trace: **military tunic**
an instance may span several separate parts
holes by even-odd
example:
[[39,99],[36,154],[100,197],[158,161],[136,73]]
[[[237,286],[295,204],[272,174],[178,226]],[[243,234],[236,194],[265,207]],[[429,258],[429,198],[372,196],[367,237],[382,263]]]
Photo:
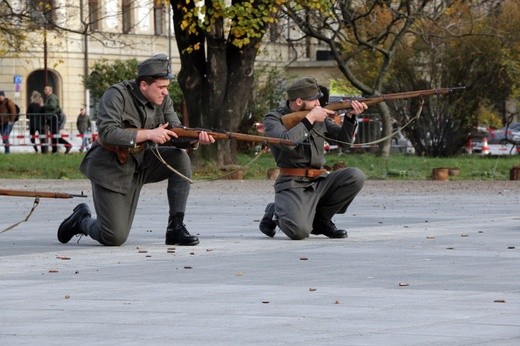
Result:
[[[280,174],[274,185],[275,195],[275,211],[280,229],[291,239],[302,239],[309,236],[315,216],[318,215],[329,220],[337,213],[344,213],[363,185],[365,177],[362,171],[356,168],[346,168],[323,174],[317,178],[297,177]],[[293,147],[273,145],[270,148],[278,167],[283,168],[322,168],[325,162],[324,153],[324,137],[343,142],[352,142],[353,135],[357,126],[357,120],[346,117],[342,126],[335,123],[328,117],[325,122],[315,122],[310,128],[302,121],[290,129],[285,128],[281,120],[282,116],[292,112],[287,105],[267,114],[264,119],[265,136],[287,139],[303,143]]]
[[[150,150],[132,153],[124,165],[119,162],[116,153],[106,149],[95,141],[91,148],[86,154],[79,168],[91,181],[94,203],[97,219],[88,219],[88,235],[104,245],[122,245],[128,237],[135,213],[142,185],[168,179],[167,195],[170,215],[185,211],[190,188],[190,182],[173,172],[156,158]],[[98,135],[104,145],[117,146],[123,148],[133,148],[137,145],[136,140],[137,133],[134,129],[152,129],[167,122],[172,126],[182,125],[174,110],[172,99],[168,95],[160,106],[150,102],[144,97],[135,81],[125,81],[109,88],[104,94],[100,103],[97,121]],[[173,147],[160,146],[158,150],[167,163],[186,177],[191,178],[191,162],[185,150]]]

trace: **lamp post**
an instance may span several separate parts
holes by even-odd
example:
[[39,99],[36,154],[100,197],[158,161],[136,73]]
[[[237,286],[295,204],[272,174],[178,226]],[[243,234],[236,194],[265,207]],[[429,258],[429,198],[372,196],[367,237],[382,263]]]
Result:
[[43,36],[44,34],[43,41],[44,61],[44,85],[47,86],[48,84],[48,69],[47,62],[48,58],[47,47],[47,27],[45,22],[44,21],[43,32]]
[[168,7],[168,47],[169,55],[168,53],[170,65],[171,65],[172,50],[171,39],[171,5],[170,0],[166,0],[165,2]]
[[[84,7],[84,1],[80,0],[80,20],[83,27],[84,52],[83,73],[85,79],[88,75],[88,60],[89,54],[88,37],[89,23],[85,19],[84,10],[83,5]],[[87,110],[90,109],[90,93],[89,89],[85,89],[85,106]],[[90,21],[90,18],[87,20]]]

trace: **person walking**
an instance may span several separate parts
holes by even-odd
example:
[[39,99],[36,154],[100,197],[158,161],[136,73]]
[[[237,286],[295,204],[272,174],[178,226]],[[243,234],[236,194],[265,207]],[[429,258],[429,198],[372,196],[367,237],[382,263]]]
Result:
[[81,152],[88,149],[90,142],[90,138],[91,130],[92,124],[91,119],[89,115],[87,115],[85,107],[82,107],[77,117],[76,125],[79,133],[80,133],[82,139],[82,143],[79,150]]
[[61,137],[60,132],[60,127],[64,126],[63,116],[58,97],[53,92],[53,88],[49,85],[44,87],[45,102],[43,107],[43,111],[46,116],[48,125],[52,136],[51,140],[52,152],[55,154],[59,152],[58,143],[65,145],[65,154],[69,153],[72,147],[70,143]]
[[11,146],[9,138],[15,122],[17,117],[17,112],[15,103],[11,99],[6,98],[4,90],[0,90],[0,132],[4,146],[4,153],[9,155],[10,151],[10,146]]
[[65,149],[65,154],[68,154],[71,150],[73,146],[71,143],[64,138],[65,131],[65,127],[67,122],[67,118],[65,112],[61,111],[58,118],[58,132],[59,134],[58,139],[58,143],[63,145]]
[[29,128],[30,140],[36,153],[38,152],[38,144],[36,139],[39,138],[41,153],[48,153],[47,131],[47,127],[45,117],[42,113],[42,108],[44,103],[41,93],[36,90],[32,92],[31,101],[27,109],[27,114],[26,116],[29,121]]
[[[329,173],[324,168],[324,141],[352,142],[357,123],[354,115],[360,114],[367,108],[367,104],[356,101],[352,101],[352,110],[346,114],[342,125],[337,124],[329,117],[336,113],[320,106],[320,99],[324,96],[315,78],[306,77],[297,80],[286,89],[287,100],[284,106],[270,112],[264,118],[265,136],[287,139],[303,143],[293,147],[269,146],[281,173],[274,184],[275,202],[266,206],[264,215],[259,225],[260,231],[270,237],[274,237],[278,226],[290,239],[297,240],[305,239],[311,235],[324,235],[330,238],[347,238],[347,231],[338,229],[331,218],[336,214],[343,214],[362,188],[365,178],[364,172],[356,168],[342,168]],[[291,112],[307,111],[306,116],[293,127],[287,129],[281,118]]]
[[[215,139],[204,131],[200,132],[198,140],[192,141],[179,140],[179,147],[160,146],[178,137],[169,127],[182,125],[175,112],[173,102],[168,93],[168,87],[173,76],[170,71],[169,58],[164,54],[158,54],[140,63],[136,79],[122,82],[112,86],[106,90],[100,102],[97,122],[98,136],[82,160],[80,169],[91,181],[94,206],[98,218],[93,218],[88,205],[84,203],[78,205],[74,208],[73,213],[60,224],[57,233],[58,240],[62,243],[67,243],[76,235],[86,235],[106,246],[119,246],[125,243],[131,229],[142,187],[146,184],[167,180],[168,222],[166,229],[165,245],[199,245],[199,238],[189,233],[184,223],[184,217],[190,188],[191,166],[190,158],[183,148],[195,148],[200,144],[214,143]],[[148,142],[153,148],[146,149]]]

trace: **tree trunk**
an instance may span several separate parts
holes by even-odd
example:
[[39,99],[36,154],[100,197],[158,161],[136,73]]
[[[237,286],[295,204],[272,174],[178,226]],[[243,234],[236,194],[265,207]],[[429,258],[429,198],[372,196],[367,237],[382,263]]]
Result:
[[[382,126],[383,124],[382,133],[382,137],[388,136],[392,133],[391,116],[389,106],[385,103],[381,103],[377,105],[382,118]],[[389,138],[379,144],[379,154],[383,157],[388,157],[390,153],[390,147],[392,139],[393,138]]]
[[[184,94],[187,111],[189,115],[190,126],[206,128],[213,130],[220,130],[236,132],[240,124],[246,110],[253,82],[253,68],[261,38],[251,39],[250,43],[239,48],[232,44],[232,38],[225,39],[224,22],[216,20],[210,27],[210,33],[200,30],[196,33],[189,33],[181,28],[184,13],[176,8],[176,1],[172,2],[175,33],[181,60],[181,69],[178,75],[179,84]],[[223,140],[214,145],[202,146],[192,157],[197,165],[199,159],[217,161],[219,166],[227,165],[236,163],[236,141]],[[194,2],[181,4],[183,6],[194,6]],[[197,44],[199,49],[192,50]]]

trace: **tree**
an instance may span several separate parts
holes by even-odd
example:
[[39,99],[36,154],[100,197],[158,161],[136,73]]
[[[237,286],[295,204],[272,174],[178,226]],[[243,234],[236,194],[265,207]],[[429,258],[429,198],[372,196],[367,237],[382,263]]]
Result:
[[[508,50],[501,44],[501,48],[495,46],[488,52],[470,50],[476,45],[481,48],[490,43],[492,38],[504,42],[510,33],[518,36],[518,20],[512,20],[513,13],[518,13],[518,5],[514,6],[512,1],[473,0],[467,1],[428,1],[424,0],[404,1],[313,1],[306,5],[295,2],[284,3],[284,11],[306,35],[328,45],[342,73],[351,84],[366,95],[377,95],[387,90],[392,91],[442,87],[446,82],[473,81],[471,92],[482,89],[490,90],[488,85],[475,83],[487,76],[489,81],[501,78],[494,93],[495,101],[503,103],[512,89],[501,87],[508,83],[514,83],[507,72],[518,68],[518,44],[510,46]],[[478,109],[477,98],[468,96],[464,101],[449,97],[444,102],[436,99],[427,102],[423,111],[433,120],[436,116],[438,121],[427,121],[428,117],[422,117],[415,129],[415,142],[418,146],[418,153],[432,155],[449,155],[458,150],[464,141],[461,137],[451,135],[458,133],[467,136],[467,128],[473,124],[468,117]],[[391,113],[387,103],[380,103],[378,107],[383,119],[383,136],[391,133]],[[415,113],[418,104],[413,101],[400,102],[400,109],[409,115]],[[509,55],[509,65],[497,61],[495,57]],[[388,155],[390,142],[388,141],[380,148],[383,155]],[[458,113],[460,121],[453,121],[451,115]],[[401,66],[400,74],[396,74],[395,63]],[[515,27],[515,32],[504,30],[506,26]],[[463,57],[473,58],[472,62],[464,61]],[[512,24],[501,24],[504,19]],[[461,46],[467,49],[461,55]],[[505,5],[509,5],[509,10],[505,10]],[[484,22],[487,17],[492,21]],[[467,78],[468,70],[472,75]],[[498,27],[503,30],[501,36]],[[439,140],[442,135],[446,140]]]
[[[233,0],[229,6],[226,1],[221,0],[211,1],[171,0],[176,41],[180,54],[181,68],[178,74],[178,81],[183,91],[189,118],[189,125],[195,127],[225,129],[231,131],[238,129],[245,115],[254,78],[254,63],[263,37],[270,23],[274,21],[278,0]],[[216,157],[219,165],[231,164],[235,162],[236,146],[232,141],[219,141],[216,146],[206,146],[198,152],[207,159]]]
[[20,19],[9,1],[5,0],[0,0],[0,56],[5,55],[9,49],[16,51],[19,50],[26,38],[26,30],[20,30]]
[[[495,113],[496,117],[505,114],[505,102],[513,93],[518,84],[519,71],[510,67],[518,61],[518,53],[513,53],[510,47],[518,47],[516,29],[505,24],[504,14],[512,21],[510,13],[518,13],[518,5],[512,9],[507,2],[498,7],[488,8],[481,5],[473,7],[463,2],[451,6],[446,16],[438,20],[435,25],[416,25],[415,38],[406,48],[398,51],[391,73],[393,77],[387,85],[397,88],[424,88],[442,84],[447,86],[466,85],[466,91],[459,97],[455,95],[429,100],[426,104],[420,119],[413,123],[404,131],[411,140],[418,154],[430,156],[448,156],[458,154],[474,128],[492,120],[488,113]],[[413,114],[405,104],[399,103],[395,110],[405,122]],[[457,30],[457,35],[446,36],[445,33],[451,30]]]
[[[124,33],[108,32],[91,29],[104,20],[111,19],[118,22],[123,15],[124,9],[112,7],[110,13],[102,10],[103,2],[90,2],[86,0],[75,1],[71,0],[58,1],[54,0],[36,0],[18,1],[0,0],[0,55],[7,52],[8,47],[11,52],[30,49],[34,46],[41,45],[42,41],[33,41],[28,38],[30,33],[35,31],[50,32],[60,37],[66,33],[79,34],[92,39],[104,45],[109,45],[115,42],[123,46],[135,46],[135,42],[123,39]],[[134,10],[142,7],[142,2],[138,0],[126,1],[126,10],[130,13]],[[130,31],[139,23],[131,23],[126,31]],[[149,11],[154,11],[151,7]],[[97,4],[97,8],[93,6]]]
[[[389,71],[397,50],[403,42],[409,38],[414,26],[419,19],[435,20],[439,13],[446,5],[444,1],[431,2],[427,0],[407,1],[334,1],[325,0],[302,3],[293,1],[283,4],[283,10],[286,15],[293,20],[306,36],[311,37],[328,46],[332,55],[338,64],[339,69],[347,80],[364,95],[378,95],[383,93],[386,80],[390,78]],[[383,124],[383,136],[388,136],[392,131],[390,110],[385,103],[380,103],[378,108],[382,116]],[[380,150],[383,155],[389,155],[390,139],[381,145]],[[434,8],[433,3],[439,5]]]

